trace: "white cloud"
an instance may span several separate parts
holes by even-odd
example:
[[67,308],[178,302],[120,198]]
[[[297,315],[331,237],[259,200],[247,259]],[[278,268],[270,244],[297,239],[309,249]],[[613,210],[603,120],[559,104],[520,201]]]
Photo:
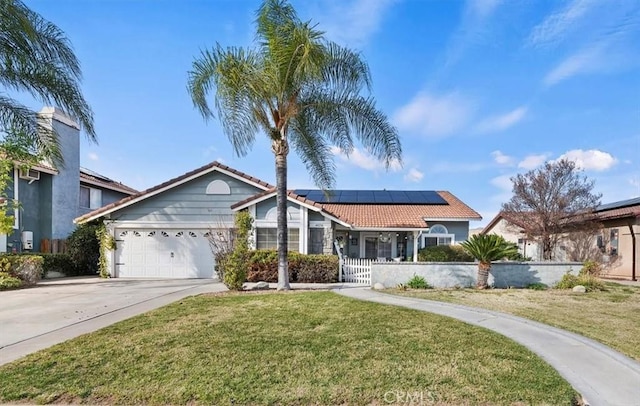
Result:
[[492,14],[495,10],[502,2],[502,0],[469,0],[467,4],[468,10],[478,18],[485,18]]
[[541,23],[534,27],[528,39],[529,43],[535,46],[541,46],[553,43],[561,40],[563,35],[572,29],[588,12],[594,8],[596,1],[590,0],[574,0],[561,10],[547,16]]
[[473,107],[471,102],[459,94],[454,92],[440,96],[432,95],[425,92],[420,92],[408,103],[397,110],[393,117],[393,121],[400,130],[413,132],[417,134],[432,137],[437,137],[450,135],[460,130],[467,124],[473,113]]
[[314,21],[320,21],[322,29],[326,31],[328,36],[340,43],[358,47],[366,44],[369,39],[378,29],[384,17],[388,10],[397,0],[378,0],[374,1],[366,0],[353,0],[351,1],[325,1],[320,3],[319,9],[314,10]]
[[87,155],[89,159],[93,161],[97,161],[99,160],[99,156],[95,153],[93,152],[91,152]]
[[411,168],[405,175],[404,177],[405,181],[412,182],[418,182],[422,180],[424,176],[424,173],[420,171],[416,168]]
[[480,133],[489,133],[503,131],[513,126],[525,118],[528,111],[528,107],[521,106],[511,111],[501,115],[490,117],[480,122],[477,126],[477,131]]
[[595,45],[583,49],[567,58],[548,73],[542,81],[547,86],[552,86],[571,77],[581,74],[595,73],[606,69],[607,65],[607,59],[604,53],[604,47],[601,45]]
[[575,162],[577,168],[588,170],[601,171],[609,169],[615,165],[617,161],[612,155],[606,152],[594,149],[590,150],[575,149],[567,152],[559,157],[558,160],[565,159]]
[[493,157],[495,162],[500,165],[512,165],[514,162],[514,158],[510,156],[503,154],[500,150],[496,150],[491,153],[492,157]]
[[527,156],[522,160],[518,163],[518,167],[523,169],[528,170],[534,169],[543,164],[547,159],[550,155],[545,153],[546,154],[531,154]]
[[[377,172],[385,169],[384,164],[365,151],[356,148],[348,155],[337,146],[331,146],[330,151],[343,162],[369,171]],[[389,171],[396,172],[402,169],[401,163],[394,159],[389,166]]]

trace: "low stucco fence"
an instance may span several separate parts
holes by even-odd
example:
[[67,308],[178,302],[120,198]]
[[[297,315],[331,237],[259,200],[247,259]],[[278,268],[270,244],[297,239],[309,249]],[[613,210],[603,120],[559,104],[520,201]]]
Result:
[[[371,266],[371,286],[380,283],[387,288],[395,287],[399,284],[405,284],[415,275],[422,276],[432,287],[439,288],[468,287],[475,286],[477,278],[477,263],[428,262],[430,263],[394,262],[374,262]],[[520,287],[526,287],[532,284],[540,283],[550,286],[555,285],[565,273],[569,272],[576,275],[582,267],[582,263],[576,262],[493,262],[488,281],[489,285],[497,288]]]

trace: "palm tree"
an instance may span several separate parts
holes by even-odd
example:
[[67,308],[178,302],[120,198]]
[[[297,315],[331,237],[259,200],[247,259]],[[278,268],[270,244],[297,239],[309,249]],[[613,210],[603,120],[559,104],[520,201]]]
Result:
[[256,132],[264,132],[271,143],[271,149],[275,156],[277,201],[278,289],[288,289],[286,196],[287,192],[287,157],[291,145],[298,154],[317,185],[324,189],[334,187],[335,169],[331,147],[336,146],[346,153],[353,151],[355,136],[371,154],[388,168],[391,163],[401,159],[401,146],[397,132],[381,111],[376,108],[373,98],[361,94],[363,89],[370,90],[371,80],[369,69],[359,54],[325,39],[322,32],[309,22],[301,22],[292,6],[282,0],[266,0],[257,11],[256,28],[257,45],[254,49],[216,47],[205,51],[193,62],[193,67],[189,74],[188,89],[195,106],[206,120],[215,117],[207,101],[208,92],[214,92],[215,106],[224,131],[238,156],[244,156],[255,142]]
[[80,121],[89,139],[95,142],[96,138],[93,122],[93,113],[80,91],[79,84],[81,77],[80,65],[74,54],[70,43],[63,33],[58,27],[31,10],[18,0],[0,0],[0,134],[3,140],[8,133],[19,134],[33,150],[38,152],[60,164],[62,163],[57,136],[52,130],[40,124],[36,113],[9,96],[8,91],[13,91],[27,93],[41,103],[56,105],[75,117]]
[[516,256],[518,253],[516,245],[507,241],[501,236],[494,234],[477,234],[470,237],[468,240],[461,243],[462,247],[479,262],[478,267],[478,274],[476,287],[479,289],[484,289],[488,287],[488,278],[491,267],[491,262],[502,259]]

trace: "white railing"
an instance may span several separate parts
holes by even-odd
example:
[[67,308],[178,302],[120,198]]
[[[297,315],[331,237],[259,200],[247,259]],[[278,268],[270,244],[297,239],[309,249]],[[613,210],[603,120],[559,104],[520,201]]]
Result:
[[371,285],[371,265],[373,261],[372,259],[367,259],[347,258],[345,257],[340,260],[340,280],[343,282],[356,283],[366,285]]

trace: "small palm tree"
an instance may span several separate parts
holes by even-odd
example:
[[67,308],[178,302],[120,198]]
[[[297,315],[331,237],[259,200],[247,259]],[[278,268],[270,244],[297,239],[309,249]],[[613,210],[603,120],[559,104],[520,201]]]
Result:
[[265,0],[257,13],[257,45],[255,49],[225,48],[219,45],[197,57],[189,74],[188,89],[195,106],[206,120],[214,117],[206,97],[214,91],[215,106],[225,134],[229,139],[237,155],[244,156],[253,145],[258,131],[268,136],[275,159],[277,204],[278,289],[289,289],[287,258],[287,157],[290,146],[297,152],[317,185],[324,189],[333,187],[335,176],[335,166],[331,149],[335,145],[348,154],[354,149],[353,134],[373,156],[383,162],[386,167],[401,158],[401,146],[397,132],[383,113],[376,108],[374,100],[362,93],[370,88],[370,73],[368,67],[359,54],[325,39],[323,34],[310,22],[301,22],[292,6],[282,0]]
[[476,286],[479,289],[484,289],[488,287],[488,278],[491,267],[491,262],[511,257],[516,256],[518,252],[516,245],[507,241],[501,236],[494,234],[477,234],[470,237],[468,240],[461,243],[462,247],[479,262],[478,267],[477,283]]
[[20,0],[0,0],[0,137],[4,139],[7,133],[18,134],[35,151],[42,154],[58,163],[62,163],[57,136],[51,129],[41,124],[34,112],[20,103],[9,95],[7,91],[26,92],[40,102],[58,106],[78,119],[82,125],[89,139],[95,142],[95,135],[92,110],[84,99],[79,87],[81,72],[79,63],[68,40],[59,28],[28,8]]

